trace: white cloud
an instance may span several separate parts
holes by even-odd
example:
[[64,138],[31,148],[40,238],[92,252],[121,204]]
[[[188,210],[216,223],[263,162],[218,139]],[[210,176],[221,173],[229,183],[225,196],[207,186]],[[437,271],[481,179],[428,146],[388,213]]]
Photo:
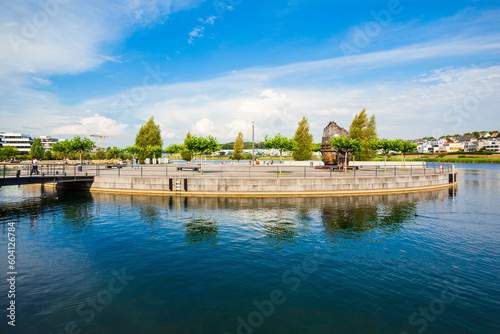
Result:
[[224,126],[227,130],[226,129],[227,133],[226,137],[229,138],[236,138],[236,137],[240,131],[243,135],[245,139],[245,140],[249,140],[250,137],[251,139],[251,126],[252,126],[251,122],[239,119],[236,119],[229,123],[224,124]]
[[104,2],[95,0],[83,1],[20,1],[6,2],[0,14],[0,77],[16,73],[71,74],[79,73],[94,69],[105,61],[119,61],[119,57],[106,55],[102,44],[119,40],[129,33],[132,25],[149,25],[163,21],[173,12],[196,6],[204,0],[173,0],[162,2],[154,0],[133,0]]
[[127,128],[127,124],[120,124],[116,121],[112,119],[96,114],[90,117],[84,118],[80,118],[76,123],[72,125],[68,125],[56,128],[52,132],[52,134],[57,135],[63,134],[70,135],[83,135],[96,134],[115,135],[119,134]]
[[204,35],[203,33],[204,31],[204,27],[202,26],[196,26],[188,35],[190,36],[188,40],[188,43],[193,44],[194,38],[201,37],[205,36]]
[[51,85],[53,83],[49,80],[45,79],[36,77],[32,77],[32,79],[40,85],[45,86]]
[[[350,63],[343,57],[264,68],[253,68],[232,72],[209,80],[160,85],[156,86],[130,110],[113,109],[113,102],[131,90],[70,106],[63,103],[53,94],[32,89],[33,80],[45,77],[44,73],[75,73],[96,66],[104,60],[98,46],[102,38],[108,40],[120,35],[122,31],[101,32],[104,23],[97,28],[89,24],[89,36],[82,36],[81,45],[72,42],[88,31],[64,21],[57,29],[62,29],[61,36],[44,37],[44,31],[29,46],[31,54],[23,53],[18,60],[4,56],[1,39],[6,34],[0,33],[0,69],[14,69],[20,73],[43,73],[9,77],[9,81],[0,82],[0,118],[8,120],[1,125],[36,135],[44,134],[52,129],[57,133],[88,133],[99,131],[99,121],[88,126],[81,123],[79,117],[91,119],[96,111],[107,119],[116,122],[116,126],[137,125],[152,115],[162,124],[163,138],[178,142],[191,129],[201,135],[213,134],[221,141],[232,141],[240,130],[248,139],[251,124],[254,120],[256,140],[278,132],[291,137],[303,115],[309,119],[315,141],[319,141],[324,127],[332,120],[344,127],[349,126],[355,113],[366,107],[369,114],[376,114],[379,136],[408,138],[418,136],[433,135],[433,131],[441,129],[446,134],[487,128],[500,122],[497,106],[500,102],[499,86],[500,68],[496,63],[473,63],[478,59],[487,62],[500,54],[500,35],[496,34],[448,38],[353,56]],[[9,32],[18,26],[12,19],[0,26],[0,32]],[[154,9],[137,10],[133,20],[145,20],[147,10],[157,13]],[[493,84],[492,93],[481,85],[484,80]],[[70,35],[64,32],[65,27],[74,28]],[[441,64],[439,68],[431,66],[436,59]],[[474,98],[479,101],[479,106],[473,106]],[[63,44],[74,33],[76,37]],[[93,36],[102,32],[105,37]],[[461,66],[449,67],[457,62]],[[197,31],[192,38],[203,32]],[[86,109],[95,111],[82,113]]]
[[211,16],[206,19],[204,21],[203,19],[199,19],[199,21],[205,24],[213,25],[215,21],[218,17],[214,16]]
[[171,139],[176,137],[175,133],[171,132],[168,132],[164,130],[161,131],[161,136],[162,138]]
[[213,132],[215,127],[213,122],[209,119],[208,118],[204,118],[196,122],[196,124],[192,127],[193,133],[199,135],[204,136],[211,135],[215,134]]

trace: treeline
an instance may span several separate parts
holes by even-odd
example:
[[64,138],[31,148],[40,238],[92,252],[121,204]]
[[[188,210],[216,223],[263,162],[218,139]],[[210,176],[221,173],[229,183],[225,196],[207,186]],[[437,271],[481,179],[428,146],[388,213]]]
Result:
[[[235,142],[228,142],[230,143],[221,144],[221,149],[224,150],[233,150]],[[265,143],[263,142],[257,142],[254,144],[254,148],[257,149],[265,149]],[[243,149],[252,149],[252,142],[251,142],[245,141],[247,142],[243,142]]]
[[[440,136],[439,139],[444,138],[460,137],[463,136],[472,135],[477,139],[484,138],[480,135],[487,132],[490,136],[494,133],[500,132],[497,130],[493,130],[491,131],[479,131],[467,132],[462,135],[461,134],[445,135]],[[428,140],[436,139],[436,138],[429,136],[421,138],[424,139],[430,139]]]
[[[159,125],[154,123],[154,118],[150,117],[146,124],[142,125],[135,139],[135,145],[128,146],[124,149],[115,147],[108,147],[106,151],[99,151],[90,155],[89,151],[96,145],[91,139],[78,137],[53,144],[52,150],[44,152],[40,139],[36,139],[31,148],[30,156],[40,159],[98,159],[116,159],[127,160],[133,158],[137,158],[142,161],[161,157],[164,152],[172,154],[180,154],[182,159],[189,161],[199,155],[212,153],[222,149],[233,150],[232,158],[236,160],[253,158],[247,154],[243,155],[243,150],[252,148],[252,143],[244,140],[242,133],[239,133],[234,142],[219,144],[216,138],[211,136],[199,137],[188,132],[182,143],[170,145],[164,148]],[[414,147],[401,140],[396,141],[378,140],[376,126],[375,116],[368,116],[364,108],[360,113],[356,114],[349,129],[350,136],[331,142],[333,146],[339,149],[345,149],[347,144],[356,161],[365,160],[373,160],[380,151],[385,152],[389,142],[394,151],[410,152]],[[291,152],[293,159],[299,161],[310,160],[314,152],[320,151],[322,145],[313,143],[313,138],[307,118],[304,116],[300,121],[293,137],[287,138],[279,133],[275,137],[266,136],[264,141],[255,143],[255,149],[278,149],[280,160],[284,152]],[[0,151],[0,157],[8,157],[19,153],[11,148],[5,148]]]

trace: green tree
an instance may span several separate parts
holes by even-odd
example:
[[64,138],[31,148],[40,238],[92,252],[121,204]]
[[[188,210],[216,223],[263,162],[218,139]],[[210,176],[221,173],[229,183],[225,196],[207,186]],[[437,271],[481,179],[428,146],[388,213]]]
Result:
[[127,152],[135,157],[136,156],[141,152],[143,151],[143,148],[139,147],[135,145],[131,146],[127,146],[125,149]]
[[66,159],[68,156],[71,150],[70,144],[69,140],[64,140],[64,141],[52,144],[52,151],[56,154],[59,159]]
[[116,147],[110,148],[110,147],[105,151],[108,153],[110,153],[110,158],[108,159],[117,159],[119,155],[119,154],[123,152],[123,150]]
[[353,153],[358,152],[361,150],[361,143],[359,140],[347,137],[348,136],[345,136],[341,137],[334,137],[330,139],[330,142],[331,146],[336,148],[340,151],[345,151],[345,160],[344,169],[346,173],[347,171],[347,166],[348,162],[347,157],[348,150],[351,149]]
[[363,109],[360,114],[356,114],[349,129],[350,133],[350,137],[359,141],[361,146],[360,145],[360,149],[352,156],[358,160],[372,160],[375,156],[376,152],[371,147],[371,142],[377,138],[375,117],[376,116],[372,115],[369,120],[366,113],[366,109]]
[[70,139],[69,144],[70,152],[79,154],[80,162],[81,164],[82,160],[82,155],[89,150],[90,150],[94,147],[95,143],[89,139],[87,138],[82,138],[78,136],[76,136],[71,140]]
[[282,136],[279,132],[275,137],[270,138],[272,137],[265,136],[264,145],[267,148],[278,149],[279,151],[280,167],[279,174],[282,174],[281,165],[282,155],[283,151],[294,152],[297,148],[297,144],[293,139]]
[[142,151],[138,152],[139,159],[142,161],[147,157],[151,158],[150,154],[147,150],[147,146],[157,146],[162,147],[163,143],[161,137],[161,133],[160,126],[154,123],[154,117],[151,117],[144,126],[142,125],[136,137],[135,141],[135,145],[143,149]]
[[243,146],[244,148],[243,136],[242,132],[239,132],[235,140],[234,145],[234,150],[232,155],[232,159],[238,160],[238,164],[243,157]]
[[298,161],[302,161],[309,160],[312,155],[313,136],[310,132],[310,127],[308,121],[304,116],[302,120],[298,123],[298,127],[295,133],[294,140],[297,144],[297,148],[293,153],[294,160]]
[[106,155],[104,151],[100,150],[98,151],[97,151],[95,155],[96,157],[96,159],[100,160],[105,159]]
[[384,138],[381,139],[372,141],[371,143],[372,149],[377,150],[381,150],[384,157],[384,172],[386,172],[386,160],[390,151],[399,151],[399,141],[397,140],[388,140]]
[[188,132],[185,139],[184,138],[184,143],[183,148],[180,153],[181,154],[181,158],[189,162],[190,161],[191,161],[193,157],[191,153],[186,147],[186,142],[190,140],[192,136],[189,131]]
[[17,156],[21,154],[21,153],[17,148],[17,147],[10,146],[6,146],[0,149],[0,159],[2,160],[6,160]]
[[210,153],[220,149],[220,146],[216,139],[210,135],[206,137],[198,137],[193,134],[190,138],[185,141],[185,146],[187,150],[193,154],[200,154],[200,174],[203,174],[202,169],[202,159],[201,155],[206,152]]
[[161,157],[163,150],[161,146],[148,146],[146,149],[147,152],[149,157],[153,156],[153,159],[156,159],[156,157]]
[[402,140],[400,141],[399,142],[399,151],[401,152],[402,156],[402,160],[403,168],[405,168],[405,163],[406,161],[405,156],[410,153],[414,152],[417,147],[417,145],[412,142]]
[[51,160],[53,159],[52,152],[51,150],[46,150],[48,151],[44,152],[43,159],[46,160]]
[[181,152],[184,148],[184,145],[176,144],[172,144],[170,145],[163,150],[167,153],[176,154],[177,154]]
[[321,150],[321,143],[317,143],[319,144],[313,144],[311,150],[314,152],[320,152]]
[[40,138],[35,138],[31,146],[30,150],[30,154],[31,158],[41,159],[44,155],[44,151],[42,143]]

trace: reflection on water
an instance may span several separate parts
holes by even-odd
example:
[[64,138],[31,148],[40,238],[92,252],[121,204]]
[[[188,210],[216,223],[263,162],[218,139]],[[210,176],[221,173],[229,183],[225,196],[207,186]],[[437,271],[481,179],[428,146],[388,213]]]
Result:
[[[267,243],[279,247],[295,242],[297,238],[311,233],[307,225],[318,216],[323,225],[324,231],[333,238],[342,237],[365,238],[374,230],[386,234],[396,232],[404,228],[405,224],[414,222],[417,211],[417,203],[445,198],[453,195],[455,190],[444,189],[438,191],[388,195],[314,198],[242,198],[158,197],[135,195],[98,193],[91,193],[95,202],[131,203],[138,208],[142,222],[153,223],[161,223],[163,219],[160,214],[160,210],[166,210],[168,219],[184,221],[185,237],[189,244],[204,243],[217,246],[218,240],[220,218],[217,213],[223,210],[237,211],[243,228],[244,223],[256,223],[261,226],[261,233]],[[188,217],[183,216],[188,212]]]
[[160,218],[159,210],[156,207],[148,205],[140,205],[138,206],[139,210],[139,213],[141,217],[141,222],[150,224],[151,227],[154,227],[155,224],[159,222]]
[[[415,332],[418,328],[408,323],[408,317],[441,296],[440,282],[459,280],[461,294],[429,327],[429,332],[460,332],[491,333],[498,327],[497,313],[499,240],[497,219],[498,182],[479,188],[473,183],[482,175],[468,175],[468,179],[461,182],[458,195],[454,189],[404,194],[368,196],[309,198],[223,198],[167,197],[88,193],[68,194],[46,192],[44,197],[40,187],[0,188],[0,231],[5,241],[7,236],[6,222],[15,220],[20,264],[19,319],[18,333],[38,333],[63,332],[68,323],[75,321],[83,333],[136,333],[147,325],[147,333],[238,333],[238,317],[245,320],[258,309],[256,304],[269,299],[272,291],[279,288],[286,296],[286,302],[275,306],[275,310],[254,333],[384,333]],[[100,310],[90,322],[77,311],[80,304],[103,299],[116,270],[137,277]],[[7,305],[6,294],[1,294],[0,304]],[[7,332],[7,324],[1,322],[0,333]],[[5,242],[0,244],[0,252],[7,254]]]
[[120,213],[126,203],[135,207],[142,223],[148,224],[152,230],[158,229],[166,220],[177,220],[183,222],[186,240],[191,244],[202,243],[216,246],[219,232],[217,211],[224,210],[236,211],[241,213],[242,224],[258,221],[263,235],[267,243],[280,247],[287,243],[294,243],[298,237],[310,234],[308,225],[318,217],[322,223],[325,232],[333,238],[350,236],[358,238],[366,237],[370,231],[377,229],[381,233],[394,233],[404,228],[405,224],[414,222],[417,211],[417,203],[455,196],[456,188],[445,189],[438,191],[388,195],[314,198],[227,198],[169,197],[97,193],[62,193],[48,188],[43,191],[38,187],[23,188],[22,192],[29,195],[27,199],[2,203],[0,210],[1,216],[12,216],[24,211],[30,212],[31,227],[34,232],[38,221],[51,211],[51,207],[60,207],[63,215],[62,226],[71,233],[80,233],[91,228],[100,212],[101,203],[112,203],[114,212],[113,217],[119,220],[128,219]]
[[193,219],[188,222],[184,225],[186,233],[185,232],[185,237],[188,243],[197,243],[204,242],[211,245],[217,245],[217,241],[218,229],[216,220],[197,218],[199,219]]
[[298,229],[297,222],[292,219],[290,219],[283,217],[276,217],[276,218],[264,221],[263,223],[264,227],[264,235],[268,238],[267,241],[269,243],[279,247],[286,243],[294,242],[294,240],[299,234]]

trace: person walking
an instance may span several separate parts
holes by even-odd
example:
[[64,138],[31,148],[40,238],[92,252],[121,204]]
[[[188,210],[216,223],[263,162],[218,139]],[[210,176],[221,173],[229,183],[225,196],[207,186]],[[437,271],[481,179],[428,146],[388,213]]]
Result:
[[135,167],[134,166],[134,158],[133,156],[130,160],[131,168]]
[[32,161],[32,170],[31,168],[30,176],[34,173],[36,173],[37,176],[39,174],[38,169],[38,160],[35,158],[33,158]]
[[138,169],[139,167],[139,160],[137,156],[135,159],[135,168]]

